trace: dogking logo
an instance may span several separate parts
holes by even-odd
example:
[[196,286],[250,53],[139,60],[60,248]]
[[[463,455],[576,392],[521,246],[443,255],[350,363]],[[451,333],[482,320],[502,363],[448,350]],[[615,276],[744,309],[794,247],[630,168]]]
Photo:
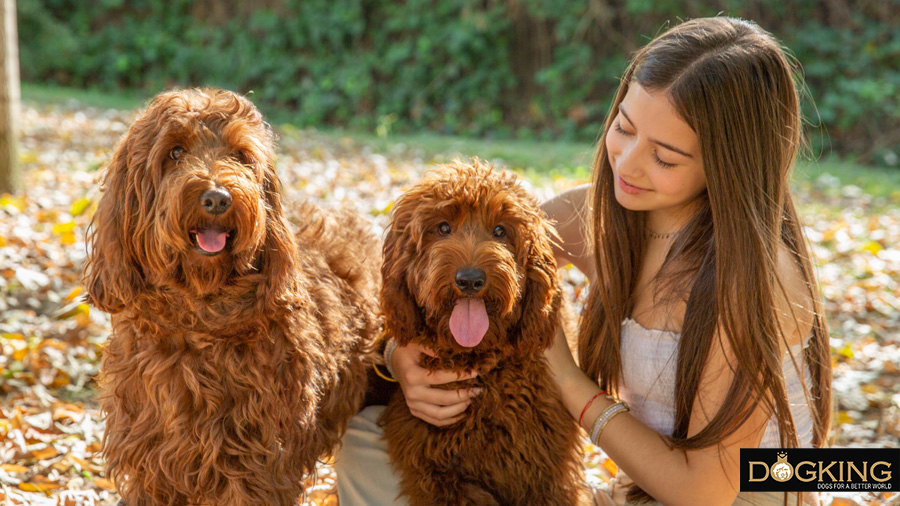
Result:
[[900,449],[837,448],[807,449],[741,449],[741,491],[778,491],[791,492],[827,490],[832,491],[900,491]]
[[787,482],[793,475],[794,471],[792,466],[787,461],[787,454],[782,452],[777,454],[778,460],[770,469],[770,473],[773,479],[779,482]]

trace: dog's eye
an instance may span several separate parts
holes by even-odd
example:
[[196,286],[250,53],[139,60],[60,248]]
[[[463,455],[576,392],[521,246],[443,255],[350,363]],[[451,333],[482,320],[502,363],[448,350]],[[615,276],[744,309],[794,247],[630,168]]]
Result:
[[169,154],[169,158],[173,160],[178,160],[180,157],[184,152],[184,148],[181,146],[176,146],[170,150]]
[[443,222],[438,225],[437,230],[440,235],[445,236],[450,234],[451,232],[451,228],[448,222]]
[[507,234],[506,229],[501,225],[499,225],[494,228],[493,232],[493,236],[498,239],[505,238]]

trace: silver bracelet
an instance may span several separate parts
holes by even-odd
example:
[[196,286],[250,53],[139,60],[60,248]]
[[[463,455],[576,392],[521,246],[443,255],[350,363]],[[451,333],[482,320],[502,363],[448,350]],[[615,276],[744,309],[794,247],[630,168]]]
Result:
[[622,401],[616,401],[615,403],[608,407],[598,416],[593,425],[590,435],[590,440],[594,445],[598,445],[598,439],[603,430],[612,418],[616,415],[630,410],[627,404]]
[[393,369],[391,360],[394,352],[398,346],[396,340],[389,338],[386,345],[384,354],[385,366],[388,371],[393,378],[397,377]]

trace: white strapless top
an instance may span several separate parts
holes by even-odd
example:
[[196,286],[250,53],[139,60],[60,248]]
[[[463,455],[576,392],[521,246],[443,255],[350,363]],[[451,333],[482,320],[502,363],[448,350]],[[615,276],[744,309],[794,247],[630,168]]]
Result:
[[[676,379],[677,356],[680,334],[667,331],[647,329],[631,319],[625,319],[622,324],[621,353],[623,364],[623,376],[618,395],[630,406],[633,415],[662,435],[671,436],[674,424],[675,410],[674,390]],[[789,354],[785,354],[783,369],[789,403],[801,447],[812,447],[813,427],[811,413],[803,387],[812,385],[808,364],[801,363],[804,380],[800,379]],[[769,421],[759,448],[781,448],[777,422],[773,416]],[[802,360],[802,351],[808,343],[808,338],[790,349],[796,360]]]

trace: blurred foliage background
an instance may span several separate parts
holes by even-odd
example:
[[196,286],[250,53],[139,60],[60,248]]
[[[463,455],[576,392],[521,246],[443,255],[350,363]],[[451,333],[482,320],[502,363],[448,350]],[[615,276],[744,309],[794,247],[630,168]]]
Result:
[[578,141],[595,140],[629,54],[665,28],[681,19],[722,14],[753,19],[783,42],[803,65],[810,98],[805,104],[814,156],[837,154],[843,159],[864,165],[900,166],[900,0],[412,0],[384,2],[376,0],[265,0],[254,2],[224,2],[217,0],[25,0],[18,7],[22,80],[105,90],[144,90],[149,94],[170,86],[215,85],[252,95],[268,117],[298,125],[335,126],[386,134],[423,131],[474,137]]

